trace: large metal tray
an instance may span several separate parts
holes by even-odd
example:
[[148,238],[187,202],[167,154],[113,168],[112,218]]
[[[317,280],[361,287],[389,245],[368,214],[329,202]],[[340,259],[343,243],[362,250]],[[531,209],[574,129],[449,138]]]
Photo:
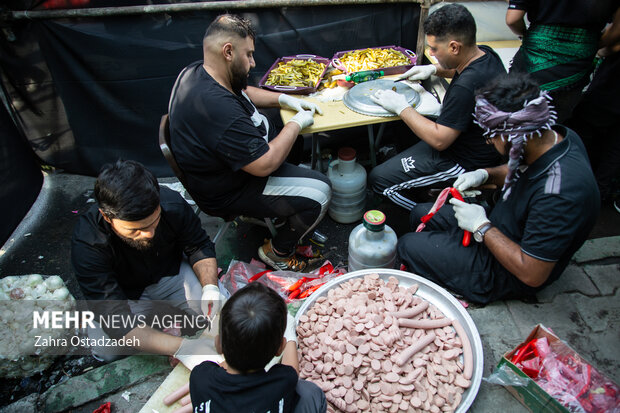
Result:
[[295,322],[299,323],[299,317],[310,309],[318,298],[327,295],[329,290],[339,287],[343,283],[353,278],[359,278],[369,274],[378,274],[386,282],[391,275],[399,279],[399,285],[407,287],[417,283],[419,286],[416,295],[435,305],[447,317],[458,320],[463,327],[472,345],[473,359],[473,370],[470,387],[463,394],[461,402],[456,410],[456,413],[465,413],[472,404],[479,389],[483,373],[483,349],[479,333],[472,319],[461,304],[449,293],[442,287],[416,274],[392,269],[366,269],[352,272],[338,277],[330,281],[314,292],[301,306],[296,315]]
[[[387,45],[389,46],[373,47],[369,49],[392,49],[402,53],[410,60],[410,64],[398,66],[384,67],[375,68],[371,70],[383,70],[385,75],[399,74],[405,72],[415,65],[417,58],[416,54],[410,50],[399,46],[391,45]],[[346,53],[364,49],[352,49],[354,50],[340,51],[335,53],[331,60],[332,66],[339,69],[348,74],[352,72],[340,60]]]
[[[258,85],[263,88],[278,92],[294,94],[310,94],[316,91],[331,62],[329,59],[323,57],[310,54],[298,54],[300,55],[282,57],[277,59],[266,72],[261,79]],[[300,87],[279,85],[267,85],[265,84],[270,73],[277,67],[280,62],[288,62],[292,60],[312,60],[316,62],[325,64],[325,67],[315,86]]]
[[396,116],[395,114],[385,109],[381,106],[373,102],[369,97],[379,90],[394,90],[398,93],[404,95],[411,106],[416,107],[420,101],[420,96],[416,91],[402,82],[397,82],[387,79],[378,79],[357,84],[345,93],[343,99],[343,103],[351,110],[365,115],[385,117]]

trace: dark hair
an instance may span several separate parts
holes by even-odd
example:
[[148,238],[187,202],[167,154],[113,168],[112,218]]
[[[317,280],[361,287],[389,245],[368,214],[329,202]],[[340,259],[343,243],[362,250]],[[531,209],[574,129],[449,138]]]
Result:
[[272,289],[258,282],[254,282],[237,291],[225,304],[220,315],[220,335],[222,351],[227,363],[233,368],[243,373],[261,369],[275,356],[280,347],[286,326],[287,310],[284,300]]
[[222,33],[231,34],[235,34],[241,38],[251,37],[254,41],[256,36],[254,29],[250,20],[241,17],[237,15],[223,14],[215,18],[215,20],[210,24],[205,33],[203,40],[210,36],[216,35]]
[[472,15],[465,6],[458,4],[448,4],[439,8],[427,17],[423,24],[425,34],[434,36],[440,41],[452,40],[448,37],[452,37],[468,46],[473,46],[476,42],[476,24]]
[[136,221],[146,218],[156,210],[160,202],[158,183],[154,175],[139,162],[128,160],[119,160],[115,163],[103,165],[95,184],[94,195],[103,213],[110,219],[114,218],[126,221]]
[[507,112],[514,112],[522,109],[526,101],[530,101],[538,97],[540,93],[539,84],[531,77],[525,73],[512,73],[509,75],[501,75],[493,79],[490,83],[476,91],[476,95],[481,95],[490,103],[500,110]]

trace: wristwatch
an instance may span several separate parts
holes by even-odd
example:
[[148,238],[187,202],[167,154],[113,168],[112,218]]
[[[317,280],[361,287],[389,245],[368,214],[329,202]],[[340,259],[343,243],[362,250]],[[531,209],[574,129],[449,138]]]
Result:
[[490,222],[486,222],[488,223],[484,224],[476,230],[473,234],[473,236],[476,242],[481,243],[483,242],[484,236],[487,231],[493,226]]

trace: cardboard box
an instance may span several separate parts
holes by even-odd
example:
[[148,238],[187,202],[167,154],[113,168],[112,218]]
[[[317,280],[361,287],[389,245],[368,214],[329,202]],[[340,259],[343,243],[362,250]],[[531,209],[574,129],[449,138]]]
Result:
[[[538,324],[524,341],[523,343],[512,350],[504,354],[497,366],[499,370],[502,366],[506,366],[500,370],[502,374],[507,374],[506,370],[510,371],[520,377],[528,385],[524,386],[506,386],[505,388],[514,396],[532,413],[550,412],[557,413],[568,413],[570,412],[555,399],[547,393],[515,365],[510,361],[518,348],[522,345],[527,343],[533,339],[546,337],[550,344],[556,341],[561,341],[558,337],[542,325]],[[566,346],[569,351],[578,356],[573,350]],[[505,380],[510,381],[509,376]]]

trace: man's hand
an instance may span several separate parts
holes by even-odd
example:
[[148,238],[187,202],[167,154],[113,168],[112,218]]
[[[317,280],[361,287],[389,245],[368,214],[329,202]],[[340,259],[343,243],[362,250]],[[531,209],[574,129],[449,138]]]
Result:
[[323,115],[323,113],[319,106],[311,102],[297,98],[291,96],[283,93],[278,98],[278,102],[282,108],[288,108],[294,110],[298,112],[305,110],[307,110],[318,113],[319,115]]
[[405,109],[410,106],[405,96],[398,93],[392,90],[378,90],[375,94],[370,96],[370,99],[377,104],[381,106],[387,110],[398,115]]
[[225,297],[221,294],[218,285],[208,284],[202,288],[201,307],[202,311],[205,316],[215,316],[219,312],[225,301]]
[[489,176],[488,172],[484,169],[480,169],[473,171],[464,173],[458,176],[458,177],[452,186],[462,193],[468,189],[478,187],[483,184],[487,181]]
[[411,81],[418,81],[428,79],[429,77],[437,72],[436,66],[432,64],[428,65],[414,66],[406,72],[399,76],[398,79],[407,79]]
[[284,338],[288,341],[293,341],[296,343],[298,343],[296,331],[296,326],[294,317],[289,314],[291,313],[287,313],[287,322],[284,334]]
[[184,338],[174,356],[177,359],[190,370],[192,370],[196,366],[207,360],[219,362],[222,358],[215,349],[214,340],[211,338],[204,335],[199,338],[194,339]]
[[482,206],[475,204],[469,204],[451,197],[450,202],[454,207],[455,217],[458,222],[458,226],[462,229],[473,233],[483,225],[490,222],[486,216],[486,212]]
[[312,125],[313,125],[314,121],[313,117],[314,115],[314,111],[309,111],[301,110],[294,116],[288,122],[295,122],[300,126],[300,130],[302,130]]

